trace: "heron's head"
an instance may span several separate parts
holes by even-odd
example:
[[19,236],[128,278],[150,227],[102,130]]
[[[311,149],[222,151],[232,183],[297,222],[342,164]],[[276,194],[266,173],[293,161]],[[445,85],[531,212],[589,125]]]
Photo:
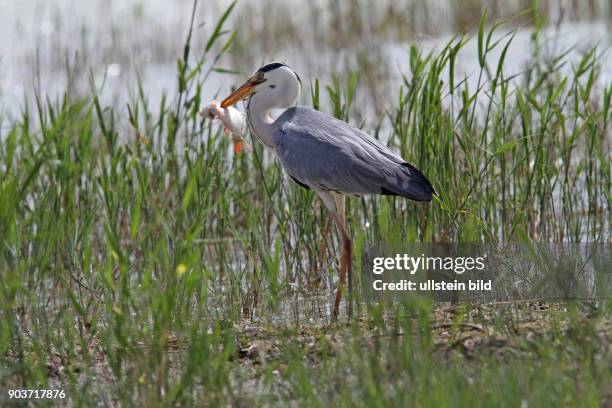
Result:
[[290,68],[286,64],[275,62],[266,65],[258,69],[248,78],[246,82],[222,101],[221,107],[225,108],[235,104],[241,100],[249,97],[253,100],[263,104],[268,108],[281,108],[290,106],[294,104],[298,97],[301,89],[301,82],[297,74]]

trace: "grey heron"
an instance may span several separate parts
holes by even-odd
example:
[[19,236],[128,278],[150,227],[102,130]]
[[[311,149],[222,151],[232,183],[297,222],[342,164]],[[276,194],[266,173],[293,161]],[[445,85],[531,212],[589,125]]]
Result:
[[[345,195],[359,196],[373,194],[401,196],[416,201],[430,201],[435,191],[428,179],[415,167],[371,136],[343,121],[308,107],[294,106],[301,91],[300,77],[284,63],[274,62],[257,69],[247,81],[222,101],[221,108],[227,108],[241,100],[248,98],[246,109],[247,121],[252,132],[261,143],[274,150],[287,174],[302,187],[312,190],[319,196],[337,225],[342,239],[340,259],[339,280],[334,306],[334,317],[337,318],[343,290],[348,275],[350,292],[352,285],[352,263],[353,247],[345,219]],[[275,121],[271,116],[271,109],[286,109]]]

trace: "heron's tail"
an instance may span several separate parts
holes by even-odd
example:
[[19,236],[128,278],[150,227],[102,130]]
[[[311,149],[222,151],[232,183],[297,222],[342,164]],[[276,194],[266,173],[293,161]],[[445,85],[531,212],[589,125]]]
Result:
[[399,169],[392,179],[388,181],[387,185],[382,187],[381,195],[395,195],[400,196],[417,201],[431,201],[433,195],[437,194],[428,179],[423,175],[421,171],[409,163],[401,163]]

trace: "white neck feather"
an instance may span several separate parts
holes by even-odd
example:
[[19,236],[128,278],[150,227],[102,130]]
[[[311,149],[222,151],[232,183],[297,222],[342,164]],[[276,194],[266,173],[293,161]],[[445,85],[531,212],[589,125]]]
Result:
[[255,98],[248,101],[247,112],[248,121],[254,134],[265,146],[272,148],[274,147],[272,137],[274,129],[273,125],[274,121],[270,115],[271,108],[266,106]]

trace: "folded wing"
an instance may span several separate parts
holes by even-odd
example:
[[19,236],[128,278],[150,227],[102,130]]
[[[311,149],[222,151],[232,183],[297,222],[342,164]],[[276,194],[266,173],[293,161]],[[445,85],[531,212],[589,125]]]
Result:
[[283,166],[290,176],[301,184],[317,190],[327,190],[356,195],[375,194],[397,195],[418,201],[429,201],[435,192],[429,181],[420,171],[372,137],[342,121],[312,109],[301,107],[287,109],[275,122],[276,128],[273,136],[274,146]]

